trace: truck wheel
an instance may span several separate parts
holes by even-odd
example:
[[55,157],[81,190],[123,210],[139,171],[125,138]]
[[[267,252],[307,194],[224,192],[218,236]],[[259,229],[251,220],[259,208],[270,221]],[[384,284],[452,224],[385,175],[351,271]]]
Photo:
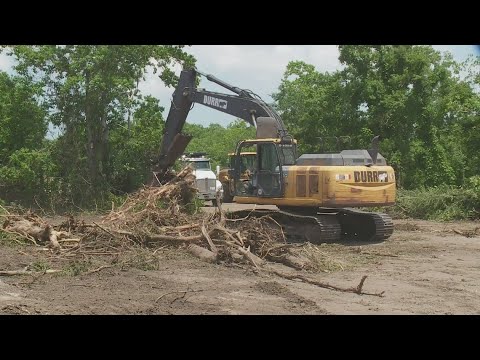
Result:
[[230,189],[228,184],[223,183],[222,185],[223,189],[223,203],[230,203],[233,201],[233,197],[230,193]]

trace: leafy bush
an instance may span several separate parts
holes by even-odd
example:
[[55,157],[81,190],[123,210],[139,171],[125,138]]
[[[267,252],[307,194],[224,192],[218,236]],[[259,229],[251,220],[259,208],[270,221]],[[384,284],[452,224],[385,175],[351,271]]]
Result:
[[397,215],[430,220],[443,220],[441,221],[468,219],[480,219],[480,176],[473,176],[467,180],[463,187],[455,187],[444,185],[427,189],[405,190],[399,190],[397,194],[397,202],[392,211]]
[[57,192],[58,180],[56,177],[57,170],[57,166],[52,162],[49,151],[45,149],[39,150],[30,150],[23,148],[11,154],[7,165],[0,167],[0,197],[6,201],[13,201],[26,204],[32,204],[36,201],[45,202],[49,199]]

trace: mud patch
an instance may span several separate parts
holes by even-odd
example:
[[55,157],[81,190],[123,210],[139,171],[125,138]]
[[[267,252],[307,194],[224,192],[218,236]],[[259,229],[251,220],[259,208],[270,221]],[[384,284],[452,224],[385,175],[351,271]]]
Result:
[[414,223],[408,222],[404,222],[406,223],[401,223],[395,224],[395,230],[398,231],[419,231],[420,229],[418,225]]
[[0,314],[3,315],[28,315],[37,314],[38,312],[34,310],[32,311],[27,305],[19,304],[9,304],[11,305],[6,305],[2,307],[0,307]]
[[22,295],[16,291],[15,287],[5,283],[0,280],[0,306],[8,302],[12,302],[20,300],[22,297]]
[[279,283],[275,281],[260,281],[255,284],[254,288],[259,291],[267,294],[277,296],[285,299],[291,304],[296,304],[301,306],[307,310],[311,310],[317,313],[326,314],[327,312],[319,307],[316,302],[301,296],[293,292],[286,286]]

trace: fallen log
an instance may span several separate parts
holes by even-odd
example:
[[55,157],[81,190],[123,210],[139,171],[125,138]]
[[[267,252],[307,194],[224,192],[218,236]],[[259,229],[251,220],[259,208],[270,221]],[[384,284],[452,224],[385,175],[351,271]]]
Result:
[[369,295],[373,296],[384,297],[384,291],[377,293],[368,293],[363,291],[363,286],[367,276],[363,276],[359,284],[355,287],[346,288],[335,286],[330,284],[310,279],[302,275],[298,274],[294,274],[292,275],[283,273],[276,270],[270,269],[265,269],[269,272],[283,278],[290,280],[297,280],[297,279],[310,284],[315,285],[319,287],[337,291],[354,293],[360,295]]
[[146,233],[147,234],[137,234],[133,232],[129,231],[114,229],[108,229],[110,233],[116,233],[122,235],[126,235],[131,237],[136,238],[144,237],[147,241],[164,241],[187,242],[191,242],[200,241],[205,238],[204,234],[195,235],[187,236],[178,236],[166,235]]
[[265,261],[248,250],[246,250],[240,246],[231,244],[238,252],[240,252],[243,256],[243,257],[257,268],[262,267],[265,263]]
[[69,232],[63,231],[56,231],[48,224],[40,226],[28,220],[24,219],[17,219],[15,220],[10,220],[6,221],[3,227],[6,232],[16,233],[26,237],[30,239],[34,238],[33,239],[42,243],[49,242],[51,247],[58,250],[60,247],[59,240],[70,236]]
[[209,250],[194,244],[190,244],[188,247],[188,251],[195,256],[204,261],[212,263],[216,262],[217,258],[216,254]]
[[6,231],[20,233],[18,234],[28,235],[32,236],[35,240],[43,242],[49,241],[51,233],[51,228],[49,225],[42,227],[36,225],[25,219],[22,219],[14,221],[8,221],[4,224],[4,228]]
[[49,274],[61,272],[61,270],[51,269],[46,270],[42,272],[37,272],[26,270],[21,270],[1,271],[0,272],[0,276],[7,276],[26,275],[33,275],[31,276],[42,274]]
[[281,263],[287,266],[298,270],[302,270],[307,269],[311,267],[311,262],[307,259],[300,257],[288,254],[284,254],[286,255],[278,256],[273,256],[271,255],[267,256],[268,260],[274,262]]

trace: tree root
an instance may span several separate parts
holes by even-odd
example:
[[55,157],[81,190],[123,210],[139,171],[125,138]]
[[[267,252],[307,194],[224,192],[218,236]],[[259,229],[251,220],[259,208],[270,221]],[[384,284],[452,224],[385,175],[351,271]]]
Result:
[[300,280],[306,283],[312,284],[322,288],[338,291],[345,292],[354,293],[360,295],[369,295],[373,296],[384,297],[384,291],[377,293],[369,293],[362,291],[364,283],[367,277],[367,275],[363,276],[359,284],[355,287],[345,288],[332,285],[331,284],[318,281],[307,278],[305,276],[298,274],[289,275],[272,269],[268,269],[267,271],[280,277],[290,280]]

